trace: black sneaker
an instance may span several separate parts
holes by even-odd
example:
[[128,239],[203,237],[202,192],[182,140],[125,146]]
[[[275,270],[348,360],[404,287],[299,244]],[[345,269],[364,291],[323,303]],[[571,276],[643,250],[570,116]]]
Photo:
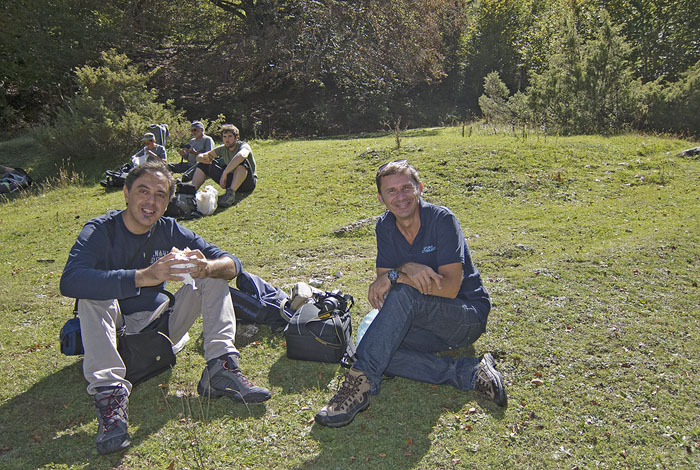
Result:
[[350,423],[358,413],[367,409],[370,404],[370,384],[365,374],[359,370],[351,368],[346,374],[342,385],[328,404],[321,409],[315,416],[315,421],[321,425],[334,428],[344,426]]
[[198,391],[199,395],[209,398],[218,398],[226,396],[237,402],[257,403],[265,401],[272,397],[268,389],[253,385],[242,373],[233,360],[229,357],[224,356],[216,359],[210,360],[204,370],[200,381],[198,385]]
[[130,437],[128,433],[128,394],[125,388],[121,385],[116,387],[100,387],[98,393],[94,395],[94,399],[99,426],[98,428],[96,444],[97,450],[100,454],[105,454],[118,451],[124,449],[130,445]]
[[502,374],[496,368],[495,360],[491,354],[487,353],[482,358],[477,370],[475,390],[495,402],[498,406],[505,407],[507,404],[507,398],[503,381]]

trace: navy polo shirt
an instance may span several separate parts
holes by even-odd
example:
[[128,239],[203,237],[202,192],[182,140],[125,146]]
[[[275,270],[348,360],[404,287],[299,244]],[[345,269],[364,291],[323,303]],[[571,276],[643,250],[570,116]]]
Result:
[[395,269],[408,262],[413,262],[428,266],[438,273],[439,266],[460,262],[463,267],[463,279],[457,297],[474,302],[485,302],[490,305],[489,295],[482,283],[480,275],[472,261],[469,248],[459,222],[454,214],[445,207],[428,203],[420,198],[420,213],[421,227],[412,244],[407,241],[396,225],[396,217],[388,210],[379,219],[376,225],[377,251],[376,268]]

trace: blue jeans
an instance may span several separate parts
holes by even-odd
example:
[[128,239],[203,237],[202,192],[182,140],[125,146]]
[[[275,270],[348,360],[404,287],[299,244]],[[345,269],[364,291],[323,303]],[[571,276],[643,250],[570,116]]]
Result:
[[358,358],[353,367],[364,372],[371,385],[370,393],[374,395],[379,393],[383,373],[433,384],[448,384],[462,390],[470,390],[474,388],[476,372],[480,359],[469,357],[452,358],[447,356],[439,356],[435,353],[472,344],[484,333],[490,306],[488,302],[472,304],[460,299],[451,299],[426,295],[405,284],[398,284],[390,290],[380,311],[365,333],[357,349]]

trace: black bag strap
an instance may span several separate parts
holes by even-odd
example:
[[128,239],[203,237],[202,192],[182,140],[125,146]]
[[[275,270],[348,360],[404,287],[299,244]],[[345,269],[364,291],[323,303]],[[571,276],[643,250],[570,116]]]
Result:
[[345,316],[351,322],[349,311],[344,312],[342,315],[336,312],[328,313],[319,316],[311,309],[307,309],[300,315],[299,322],[305,326],[316,321],[324,321],[330,318],[332,320],[338,343],[330,343],[324,340],[314,333],[311,329],[307,328],[307,331],[319,342],[324,345],[335,349],[339,349],[343,347],[343,339],[345,343],[345,352],[340,362],[343,367],[349,368],[357,358],[356,346],[352,338],[351,328],[344,329],[342,320]]

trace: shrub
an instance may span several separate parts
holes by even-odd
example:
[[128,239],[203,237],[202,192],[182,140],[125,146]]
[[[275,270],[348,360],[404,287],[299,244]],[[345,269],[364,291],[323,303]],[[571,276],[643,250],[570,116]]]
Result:
[[695,65],[682,74],[681,79],[666,86],[655,82],[648,87],[649,116],[645,124],[645,128],[695,136],[700,135],[700,116],[697,111],[700,107],[700,60]]
[[501,80],[498,72],[492,70],[484,79],[484,93],[479,97],[478,102],[484,117],[488,123],[495,124],[501,124],[510,122],[510,114],[507,103],[509,95],[509,91],[505,83]]
[[65,106],[57,112],[53,125],[39,132],[38,138],[59,162],[71,159],[75,162],[88,159],[109,162],[123,160],[138,149],[140,137],[151,123],[166,123],[173,128],[185,125],[183,112],[175,109],[171,102],[157,103],[157,92],[146,85],[151,74],[141,73],[133,66],[125,55],[110,50],[102,53],[98,67],[84,66],[75,70],[79,88],[77,94],[66,102]]
[[619,34],[619,30],[611,24],[607,15],[603,15],[597,38],[582,44],[573,24],[569,22],[561,53],[553,55],[550,59],[548,69],[541,74],[535,74],[528,89],[528,101],[534,117],[539,123],[561,134],[615,133],[640,122],[643,114],[641,82],[632,78],[632,72],[626,59],[629,48]]

